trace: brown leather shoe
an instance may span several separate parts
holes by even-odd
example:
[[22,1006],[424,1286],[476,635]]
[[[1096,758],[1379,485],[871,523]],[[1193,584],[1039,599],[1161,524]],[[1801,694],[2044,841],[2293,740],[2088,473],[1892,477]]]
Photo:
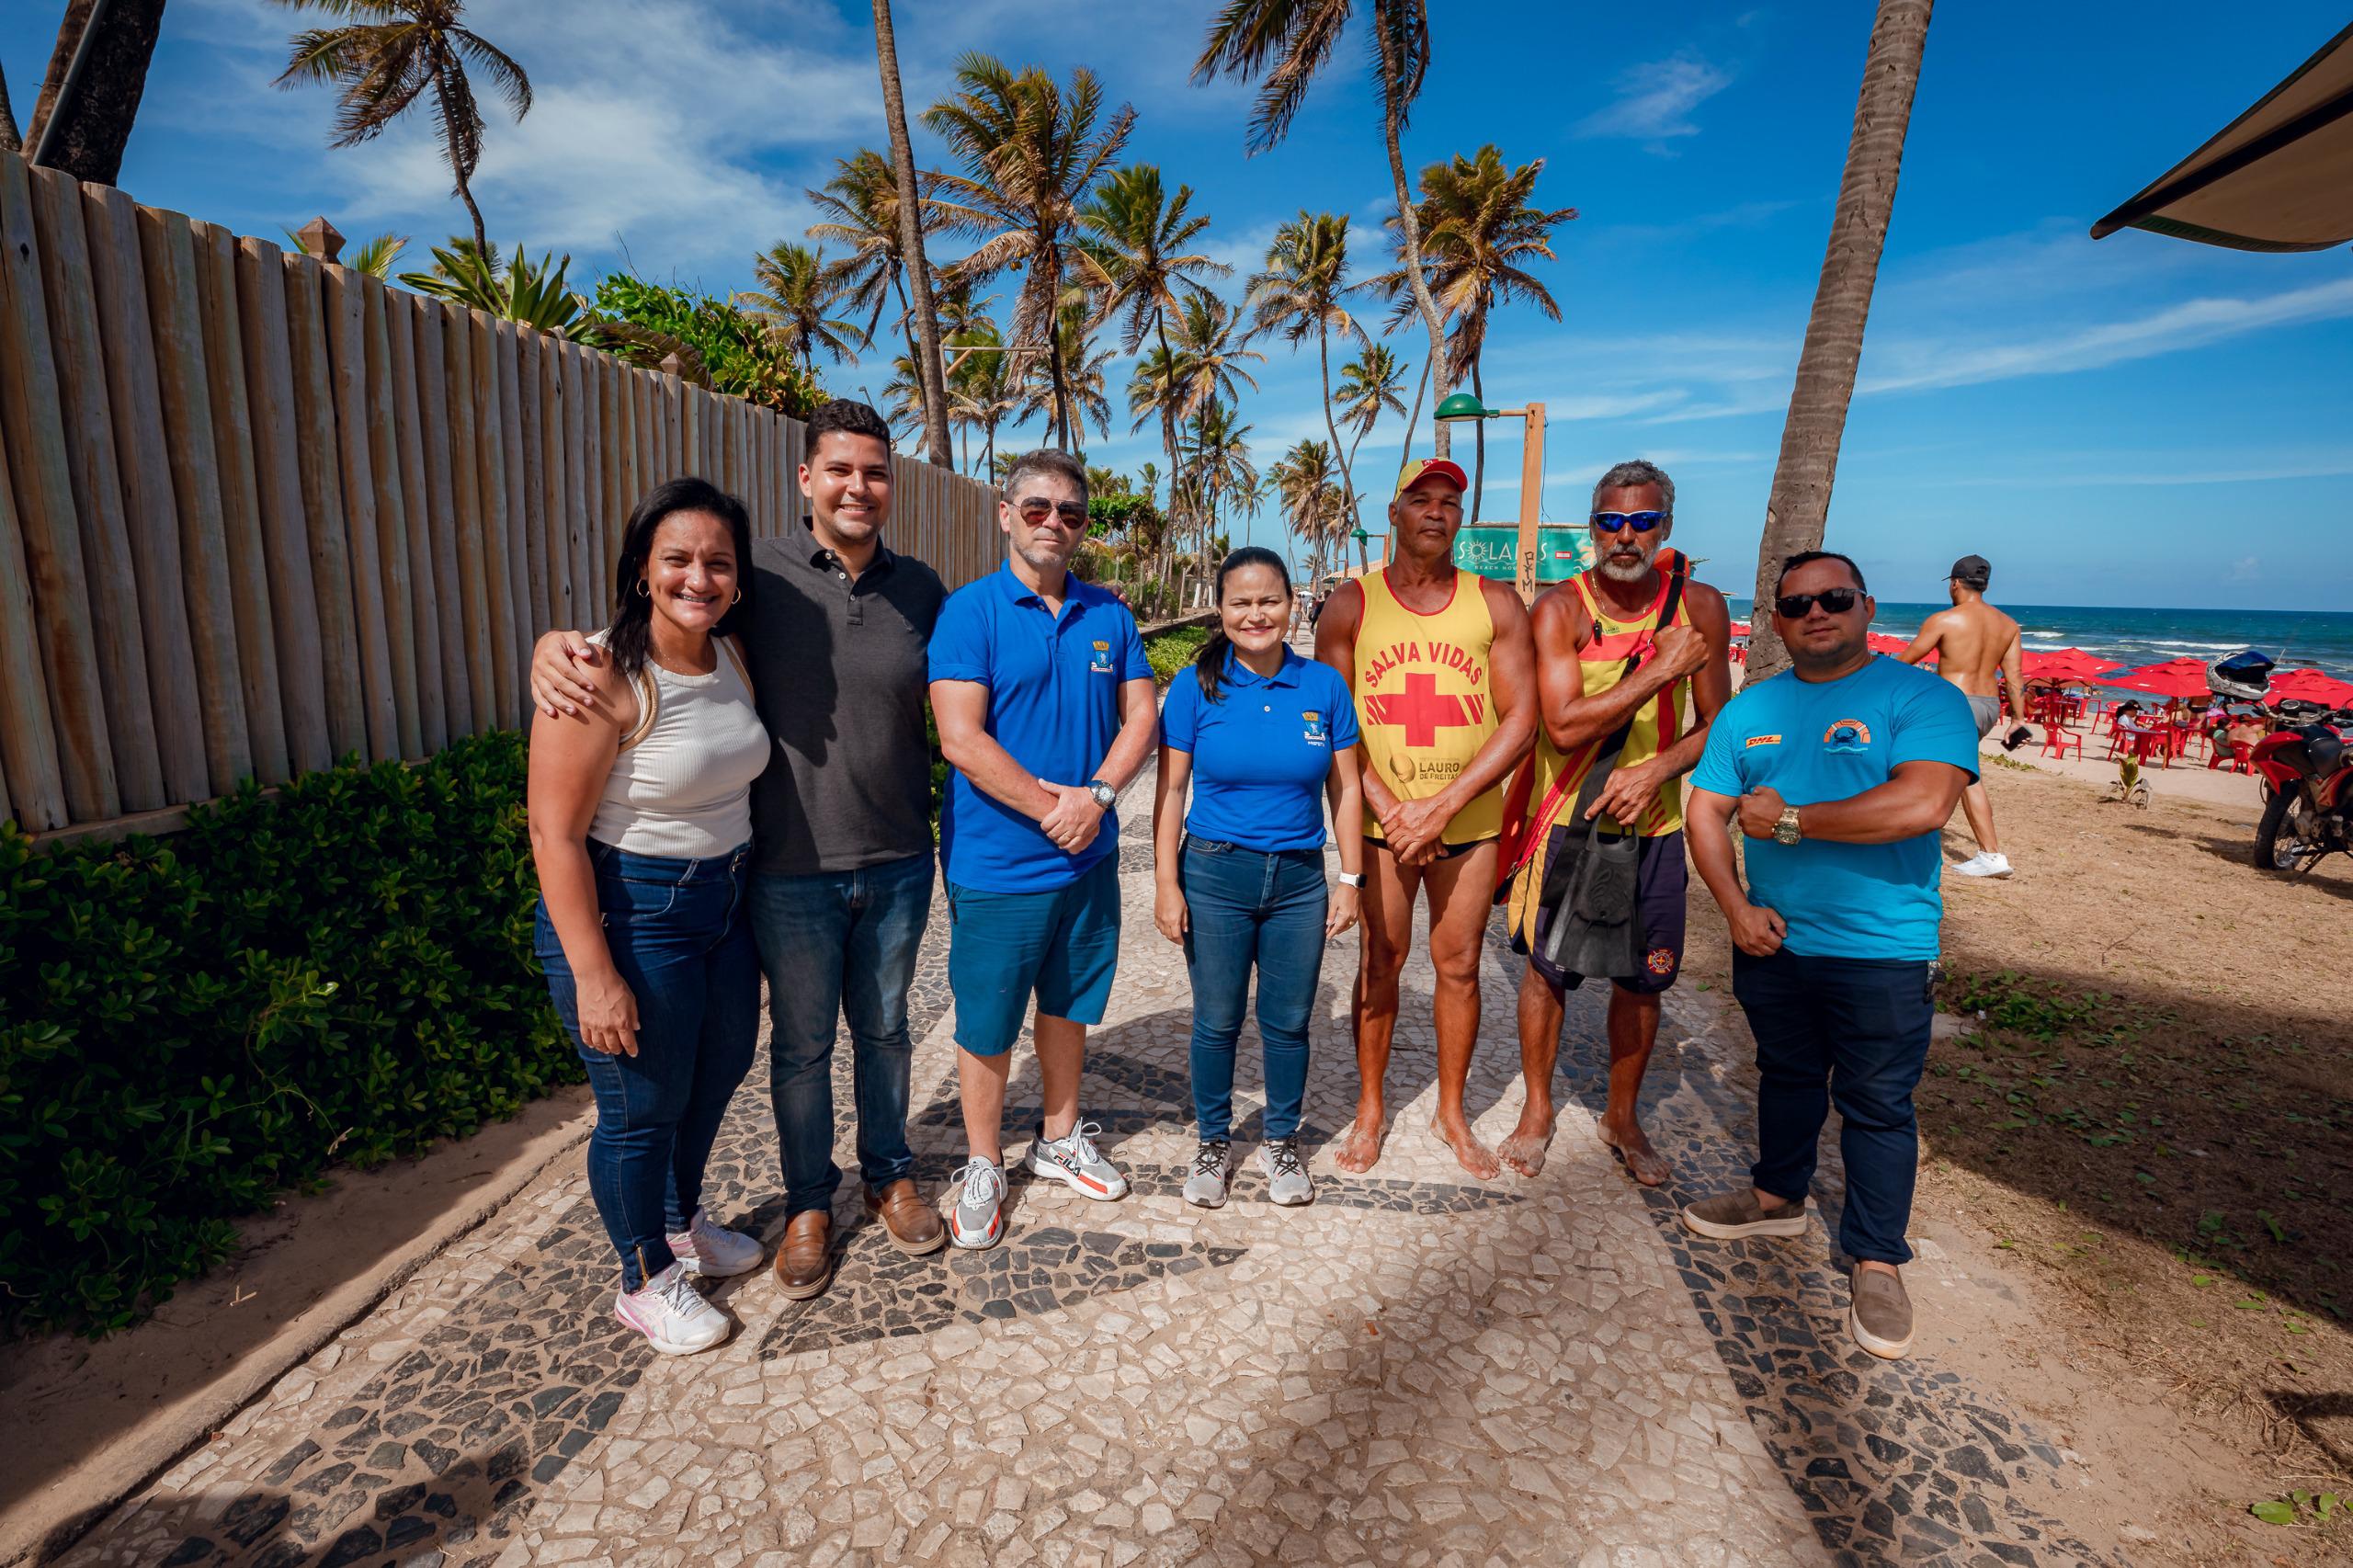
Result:
[[791,1300],[808,1299],[823,1292],[830,1282],[835,1266],[830,1242],[830,1215],[825,1210],[808,1210],[792,1216],[778,1251],[774,1271],[783,1295]]
[[865,1189],[864,1198],[867,1213],[881,1220],[892,1244],[904,1253],[919,1256],[936,1251],[947,1242],[946,1232],[936,1208],[923,1200],[914,1179],[903,1177],[878,1190],[870,1187]]

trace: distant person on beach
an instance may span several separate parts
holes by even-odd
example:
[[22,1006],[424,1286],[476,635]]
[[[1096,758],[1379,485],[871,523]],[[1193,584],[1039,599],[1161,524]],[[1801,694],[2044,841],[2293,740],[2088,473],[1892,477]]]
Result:
[[[1837,1243],[1851,1260],[1849,1330],[1863,1350],[1887,1359],[1905,1355],[1913,1339],[1913,1311],[1900,1277],[1917,1171],[1918,1131],[1913,1097],[1930,1043],[1941,920],[1939,832],[1978,767],[1977,724],[1961,693],[1914,668],[1871,655],[1866,637],[1873,608],[1859,570],[1843,555],[1810,551],[1789,558],[1775,593],[1775,628],[1793,660],[1790,670],[1745,687],[1718,713],[1691,783],[1689,849],[1697,869],[1725,915],[1734,946],[1733,989],[1756,1042],[1758,1153],[1748,1183],[1685,1207],[1682,1222],[1694,1233],[1722,1240],[1804,1234],[1820,1133],[1832,1102],[1840,1113],[1846,1189]],[[1728,826],[1745,835],[1746,886],[1742,885]]]
[[753,546],[745,506],[700,479],[679,479],[649,492],[628,519],[618,556],[616,618],[595,640],[600,657],[572,678],[588,695],[531,725],[527,797],[529,836],[541,891],[533,941],[558,1015],[585,1063],[598,1114],[585,1155],[590,1192],[621,1269],[615,1316],[665,1355],[707,1350],[727,1337],[731,1321],[701,1295],[696,1282],[757,1268],[765,1254],[757,1238],[718,1227],[700,1206],[704,1171],[725,1110],[755,1056],[759,1000],[759,961],[744,906],[753,835],[752,789],[770,755],[742,651],[728,632],[745,607]]
[[[1665,545],[1673,528],[1673,481],[1656,465],[1638,460],[1612,466],[1595,486],[1589,524],[1594,566],[1539,597],[1531,609],[1540,720],[1533,756],[1507,798],[1508,843],[1519,845],[1506,921],[1515,950],[1529,955],[1517,1006],[1526,1098],[1518,1125],[1497,1153],[1521,1175],[1538,1175],[1554,1130],[1552,1083],[1568,991],[1590,978],[1610,983],[1607,1028],[1610,1062],[1607,1104],[1597,1130],[1640,1184],[1658,1187],[1671,1173],[1638,1122],[1638,1098],[1661,1018],[1663,994],[1674,984],[1683,957],[1688,885],[1681,779],[1699,760],[1712,718],[1730,697],[1729,610],[1720,591],[1688,578],[1688,565]],[[1636,960],[1623,971],[1585,976],[1556,962],[1552,928],[1570,895],[1577,857],[1597,831],[1636,835],[1632,911]]]
[[[1938,674],[1966,695],[1981,740],[2002,718],[2006,700],[2014,718],[2025,719],[2020,631],[2016,620],[1986,602],[1984,596],[1990,580],[1990,563],[1973,553],[1955,561],[1947,583],[1953,608],[1931,615],[1901,656],[1905,664],[1919,665],[1932,653],[1938,654]],[[1962,795],[1961,805],[1980,852],[1955,869],[1969,877],[2009,878],[2014,868],[1998,847],[1989,798],[1981,782],[1972,779]]]
[[1407,468],[1390,507],[1394,557],[1382,568],[1337,585],[1318,625],[1315,655],[1347,680],[1358,714],[1367,847],[1360,960],[1353,995],[1353,1025],[1360,1083],[1355,1120],[1334,1159],[1340,1170],[1361,1175],[1378,1162],[1386,1128],[1385,1080],[1416,900],[1428,893],[1438,1085],[1433,1129],[1473,1176],[1491,1180],[1501,1167],[1472,1133],[1463,1097],[1479,1026],[1481,949],[1496,881],[1504,781],[1526,751],[1536,723],[1534,661],[1527,611],[1513,587],[1456,568],[1453,553],[1468,478],[1455,462],[1430,457]]
[[[785,1188],[786,1225],[774,1264],[778,1285],[788,1300],[820,1295],[834,1278],[833,1199],[838,1185],[833,1062],[836,1036],[847,1023],[864,1205],[902,1253],[936,1253],[947,1236],[936,1208],[919,1190],[905,1127],[911,1094],[908,996],[931,905],[934,872],[926,713],[926,648],[947,593],[932,568],[886,544],[894,488],[890,428],[868,404],[834,399],[810,414],[799,480],[809,516],[753,545],[744,574],[756,587],[733,618],[757,687],[759,715],[773,745],[751,796],[753,854],[745,905],[767,983],[771,1023],[769,1086]],[[578,695],[594,657],[576,631],[542,636],[531,673],[535,700],[550,717]]]

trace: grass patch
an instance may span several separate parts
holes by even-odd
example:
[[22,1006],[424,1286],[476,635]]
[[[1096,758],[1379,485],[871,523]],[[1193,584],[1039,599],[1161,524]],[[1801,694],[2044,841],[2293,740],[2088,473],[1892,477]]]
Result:
[[1165,687],[1181,670],[1191,664],[1209,639],[1211,629],[1200,624],[1168,628],[1144,634],[1144,645],[1156,682]]

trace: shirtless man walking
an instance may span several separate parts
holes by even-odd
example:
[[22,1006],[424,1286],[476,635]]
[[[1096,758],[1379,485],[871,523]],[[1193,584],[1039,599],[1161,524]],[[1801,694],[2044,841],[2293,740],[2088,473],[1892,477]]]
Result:
[[1362,942],[1352,1014],[1361,1086],[1355,1121],[1335,1157],[1339,1169],[1360,1175],[1378,1161],[1386,1125],[1384,1085],[1416,896],[1429,892],[1438,1093],[1435,1126],[1466,1170],[1483,1180],[1498,1175],[1497,1158],[1473,1137],[1464,1108],[1464,1087],[1479,1026],[1481,941],[1496,882],[1503,781],[1529,746],[1536,721],[1534,659],[1528,613],[1512,586],[1458,571],[1451,552],[1462,522],[1463,471],[1447,460],[1427,459],[1409,468],[1389,509],[1395,555],[1383,570],[1339,585],[1316,620],[1316,656],[1347,679],[1358,710],[1367,813]]
[[[2020,631],[2015,619],[1984,601],[1984,593],[1990,581],[1990,563],[1973,553],[1956,561],[1949,574],[1949,590],[1954,608],[1931,615],[1901,657],[1905,664],[1919,665],[1932,651],[1939,656],[1938,673],[1967,696],[1981,739],[2001,720],[2005,699],[1995,684],[1997,672],[2003,676],[2013,717],[2025,718]],[[1981,781],[1971,781],[1962,795],[1962,809],[1981,851],[1954,869],[1966,876],[2006,878],[2013,874],[2010,862],[1998,847],[1988,795]]]

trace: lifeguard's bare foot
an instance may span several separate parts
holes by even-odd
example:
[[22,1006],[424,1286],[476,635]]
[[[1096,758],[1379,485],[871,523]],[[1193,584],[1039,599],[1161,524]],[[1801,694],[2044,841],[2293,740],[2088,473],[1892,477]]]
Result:
[[1432,1123],[1432,1131],[1448,1144],[1463,1168],[1479,1180],[1491,1180],[1500,1174],[1501,1167],[1494,1153],[1480,1142],[1466,1122],[1458,1118],[1450,1123],[1445,1118],[1435,1118]]
[[1533,1177],[1540,1173],[1553,1135],[1556,1112],[1550,1107],[1531,1103],[1524,1107],[1514,1131],[1499,1144],[1496,1153],[1502,1162],[1523,1176]]
[[1381,1153],[1385,1130],[1385,1114],[1377,1114],[1368,1117],[1360,1113],[1338,1145],[1332,1161],[1338,1169],[1350,1174],[1364,1174],[1376,1165]]
[[1597,1123],[1597,1133],[1601,1141],[1616,1150],[1629,1171],[1639,1183],[1647,1187],[1660,1187],[1670,1177],[1671,1166],[1653,1147],[1640,1125],[1630,1119],[1622,1122],[1606,1117]]

